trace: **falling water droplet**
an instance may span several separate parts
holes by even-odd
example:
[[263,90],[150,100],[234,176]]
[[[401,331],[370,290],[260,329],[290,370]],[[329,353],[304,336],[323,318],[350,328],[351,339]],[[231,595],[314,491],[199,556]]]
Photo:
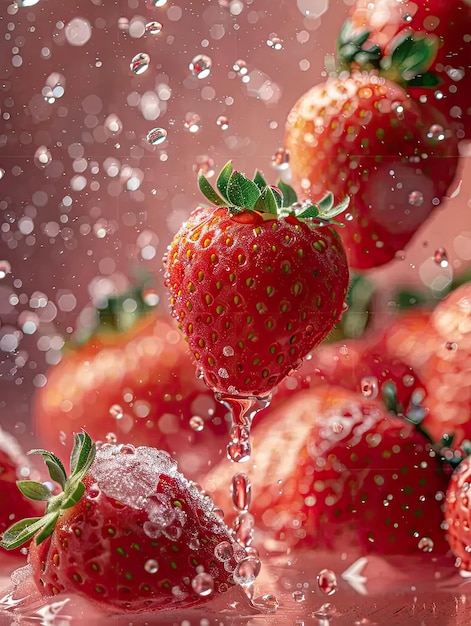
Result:
[[114,404],[110,407],[109,412],[110,414],[114,419],[119,420],[123,418],[124,414],[123,408],[119,405],[118,404]]
[[280,148],[272,155],[271,162],[273,168],[279,171],[283,171],[289,169],[289,153],[286,149]]
[[442,247],[438,247],[434,254],[434,262],[441,267],[444,268],[448,267],[449,263],[449,262],[446,250]]
[[203,54],[201,54],[194,57],[190,63],[189,68],[193,76],[197,77],[199,79],[203,79],[209,76],[212,66],[212,61],[210,57]]
[[207,155],[197,155],[195,164],[193,168],[197,174],[201,173],[208,178],[210,178],[215,175],[214,164],[214,160]]
[[418,545],[418,547],[420,551],[427,552],[432,552],[434,548],[434,543],[432,539],[428,537],[423,537],[419,540]]
[[44,168],[51,163],[52,159],[51,151],[45,146],[39,146],[35,152],[34,157],[34,162],[36,166],[40,168]]
[[255,519],[250,513],[245,512],[238,515],[234,520],[232,527],[235,539],[244,547],[249,547],[253,540],[255,528]]
[[249,477],[244,473],[237,473],[232,477],[231,493],[233,505],[236,511],[240,513],[248,511],[251,499],[251,483]]
[[274,33],[272,33],[267,40],[267,45],[271,48],[278,51],[283,49],[283,40]]
[[376,398],[378,395],[379,387],[377,378],[373,376],[366,376],[361,379],[360,384],[361,393],[365,398],[372,399]]
[[248,587],[254,583],[261,569],[261,562],[259,558],[250,556],[239,562],[234,570],[233,575],[234,581],[242,587]]
[[122,131],[123,127],[122,123],[119,117],[115,114],[109,114],[105,120],[104,125],[108,132],[112,135],[117,135]]
[[444,140],[446,135],[445,132],[444,127],[439,124],[433,124],[430,128],[427,133],[427,138],[432,139],[436,141],[440,141]]
[[112,444],[116,444],[117,442],[117,437],[115,433],[111,432],[110,432],[106,434],[105,439],[107,443]]
[[0,280],[5,278],[7,274],[11,273],[11,267],[10,263],[6,260],[0,260]]
[[214,588],[214,580],[212,576],[208,573],[204,572],[200,572],[192,579],[191,584],[194,591],[200,596],[204,597],[209,595],[213,592]]
[[160,22],[156,21],[151,21],[146,24],[145,29],[148,34],[153,35],[157,35],[161,32],[162,28],[162,24]]
[[251,604],[255,607],[261,610],[266,613],[272,613],[276,612],[279,607],[279,603],[278,599],[275,595],[271,594],[265,594],[253,599]]
[[204,422],[203,418],[197,415],[195,415],[190,418],[189,423],[190,427],[196,432],[200,432],[204,430]]
[[159,564],[158,563],[155,559],[149,559],[145,562],[144,567],[144,569],[149,573],[153,574],[158,572],[159,568]]
[[215,546],[214,551],[214,555],[216,559],[222,562],[226,562],[230,560],[233,556],[233,548],[231,544],[227,541],[223,541]]
[[163,128],[158,127],[150,130],[147,134],[146,139],[149,144],[154,145],[158,145],[164,142],[167,138],[167,131]]
[[419,207],[423,205],[424,201],[424,197],[422,193],[419,191],[413,191],[409,194],[408,199],[408,201],[410,205]]
[[226,116],[221,115],[216,119],[216,123],[223,131],[228,129],[229,127],[229,122]]
[[332,595],[336,592],[338,587],[337,578],[335,574],[332,570],[326,569],[322,569],[317,576],[317,581],[319,588],[324,594],[328,595]]
[[143,73],[148,69],[150,62],[150,56],[146,53],[140,53],[135,55],[132,60],[130,64],[130,69],[135,75],[139,75]]
[[239,59],[234,62],[233,66],[233,70],[238,74],[241,76],[245,76],[248,73],[247,62],[241,59]]
[[200,116],[196,113],[192,112],[185,113],[184,122],[184,126],[190,133],[194,134],[198,133],[201,129],[201,120]]

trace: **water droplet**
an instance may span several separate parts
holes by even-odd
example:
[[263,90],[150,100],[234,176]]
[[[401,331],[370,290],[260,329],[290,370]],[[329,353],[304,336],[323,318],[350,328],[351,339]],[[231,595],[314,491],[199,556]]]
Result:
[[150,130],[147,134],[146,139],[149,144],[154,145],[158,145],[164,142],[167,138],[167,131],[163,128],[158,127]]
[[409,23],[411,22],[413,18],[410,14],[406,13],[407,14],[404,14],[403,18],[405,22]]
[[289,152],[283,148],[279,148],[272,156],[271,161],[272,167],[278,171],[283,171],[289,169]]
[[232,346],[224,346],[223,349],[223,355],[227,357],[234,356],[234,348],[233,350]]
[[117,442],[117,437],[115,433],[111,432],[110,432],[106,434],[105,439],[107,443],[112,444],[116,444]]
[[189,68],[193,76],[197,77],[199,79],[203,79],[209,76],[212,66],[212,61],[210,57],[203,54],[201,54],[194,57],[190,63]]
[[332,425],[332,429],[335,434],[340,434],[344,429],[344,425],[338,422],[334,422]]
[[4,177],[5,173],[5,169],[4,168],[0,168],[0,180]]
[[448,267],[449,263],[449,262],[446,250],[442,247],[440,247],[435,251],[434,256],[434,262],[441,267],[444,268]]
[[361,379],[360,384],[360,389],[362,394],[365,398],[372,399],[377,398],[379,390],[378,379],[373,376],[366,376]]
[[135,447],[131,444],[124,444],[120,445],[119,450],[122,455],[131,455],[135,453]]
[[229,123],[228,118],[222,115],[217,118],[216,123],[223,131],[228,129],[229,127]]
[[233,556],[233,548],[231,544],[227,541],[223,541],[215,546],[214,550],[214,554],[215,558],[222,562],[226,562],[230,560]]
[[252,605],[257,608],[258,608],[267,613],[272,613],[276,612],[279,607],[279,602],[276,596],[272,594],[263,594],[265,595],[259,596],[252,601]]
[[446,342],[445,347],[448,350],[453,351],[451,350],[455,350],[458,348],[458,344],[455,342],[448,342],[450,341]]
[[5,278],[7,274],[11,273],[11,264],[6,260],[0,260],[0,280]]
[[162,7],[166,5],[167,4],[167,0],[147,0],[147,3],[149,7]]
[[446,136],[444,128],[441,125],[437,124],[433,124],[427,133],[427,137],[428,139],[432,139],[436,141],[440,141],[444,140]]
[[145,29],[148,34],[153,35],[157,35],[161,32],[162,28],[162,24],[160,22],[156,21],[151,21],[146,24]]
[[135,75],[139,75],[143,73],[148,69],[150,62],[150,56],[146,53],[139,53],[134,56],[130,64],[130,69]]
[[428,537],[423,537],[419,540],[418,545],[418,547],[420,551],[427,552],[432,552],[434,548],[434,543],[432,539]]
[[40,168],[44,168],[51,163],[52,159],[51,151],[45,146],[41,146],[36,149],[34,156],[34,162],[36,166]]
[[144,567],[145,571],[149,573],[153,574],[157,573],[159,569],[159,565],[157,561],[154,559],[149,559],[145,562]]
[[231,492],[234,509],[240,513],[248,511],[251,499],[251,483],[249,477],[243,473],[237,473],[232,477]]
[[278,51],[283,49],[283,40],[276,35],[276,34],[272,33],[267,40],[267,45],[271,48]]
[[210,574],[205,572],[200,572],[192,579],[191,584],[194,591],[199,595],[203,597],[210,595],[214,589],[214,580]]
[[248,587],[254,583],[261,569],[261,562],[259,558],[251,556],[249,556],[238,563],[233,573],[234,581],[242,587]]
[[248,72],[247,64],[244,60],[240,59],[239,59],[234,62],[233,66],[233,70],[238,74],[241,76],[245,76]]
[[200,155],[196,157],[196,161],[193,169],[197,174],[201,173],[208,178],[210,178],[215,175],[214,164],[214,160],[207,155]]
[[16,4],[20,7],[24,8],[25,7],[30,7],[35,5],[38,4],[39,0],[17,0]]
[[192,112],[185,113],[184,121],[184,125],[187,130],[191,133],[198,133],[201,129],[201,120],[200,116],[196,113]]
[[196,432],[200,432],[204,430],[204,421],[202,417],[195,415],[190,418],[189,423],[190,427]]
[[326,569],[322,569],[319,573],[317,577],[317,581],[319,588],[323,593],[327,595],[331,595],[336,592],[338,587],[337,578],[335,574],[332,570]]
[[105,120],[104,125],[108,132],[112,135],[118,135],[122,131],[123,127],[122,123],[118,116],[114,114],[109,114]]
[[233,523],[233,530],[234,536],[238,543],[245,547],[250,546],[253,540],[255,525],[254,517],[249,512],[244,512],[236,517]]
[[297,603],[301,603],[305,601],[305,595],[304,591],[300,590],[297,590],[293,592],[292,595],[293,600]]
[[110,415],[115,419],[119,420],[122,419],[124,414],[123,409],[120,405],[116,404],[114,404],[110,407],[109,411]]
[[419,207],[423,205],[424,199],[424,198],[423,194],[419,191],[413,191],[409,194],[408,199],[408,201],[410,205]]
[[326,603],[317,609],[313,614],[315,618],[322,619],[329,619],[335,617],[336,613],[337,613],[336,609],[334,605],[330,603]]

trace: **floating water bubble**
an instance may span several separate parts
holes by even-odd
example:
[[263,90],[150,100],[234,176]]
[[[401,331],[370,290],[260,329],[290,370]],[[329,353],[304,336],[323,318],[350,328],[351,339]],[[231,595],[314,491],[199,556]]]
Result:
[[289,169],[289,152],[281,147],[272,155],[271,162],[273,168],[279,171],[283,171]]
[[292,593],[292,597],[293,599],[296,603],[300,603],[304,602],[306,598],[303,590],[297,590]]
[[278,51],[283,49],[283,40],[276,35],[276,34],[272,33],[267,40],[267,45],[271,48]]
[[160,22],[156,21],[152,21],[147,23],[145,27],[145,31],[149,34],[154,36],[159,34],[162,30],[162,25]]
[[144,567],[145,571],[149,573],[154,574],[158,572],[159,568],[159,562],[154,559],[149,559],[145,562]]
[[189,112],[185,114],[184,121],[184,126],[189,132],[193,134],[198,133],[201,129],[201,118],[197,113],[193,112]]
[[115,419],[119,420],[123,418],[124,414],[123,408],[119,405],[118,404],[114,404],[110,407],[109,412],[110,416],[114,418]]
[[430,128],[427,133],[427,138],[432,139],[436,141],[440,141],[444,140],[446,136],[445,131],[445,129],[439,124],[433,124]]
[[233,70],[238,74],[241,76],[245,76],[248,73],[247,62],[241,59],[239,59],[234,62],[233,66]]
[[324,594],[329,595],[333,595],[337,590],[338,586],[336,574],[332,570],[328,569],[322,569],[317,576],[317,581],[319,588]]
[[235,582],[243,587],[250,587],[255,581],[260,572],[261,566],[261,562],[259,558],[250,556],[239,562],[233,572],[233,577]]
[[11,264],[6,260],[0,260],[0,280],[6,278],[7,274],[11,273]]
[[197,77],[199,79],[203,79],[209,76],[211,71],[212,65],[212,61],[210,57],[203,54],[201,54],[194,57],[190,63],[189,68],[193,76]]
[[432,539],[428,537],[423,537],[419,540],[418,545],[418,549],[424,552],[428,553],[433,551],[434,547],[434,543]]
[[112,135],[118,135],[122,131],[123,127],[122,123],[119,117],[115,114],[111,114],[107,116],[104,122],[104,126],[107,131]]
[[248,511],[251,499],[251,483],[249,477],[243,473],[237,473],[232,477],[231,492],[234,509],[240,513]]
[[196,432],[200,432],[204,430],[204,421],[202,417],[195,415],[190,418],[189,423],[190,427]]
[[433,259],[435,263],[441,267],[444,268],[448,267],[449,263],[449,261],[446,250],[442,247],[440,247],[435,251]]
[[205,572],[200,572],[192,579],[191,584],[194,591],[199,595],[203,597],[210,595],[214,589],[214,580],[210,574]]
[[372,399],[377,398],[379,390],[378,379],[373,376],[366,376],[361,379],[360,384],[360,389],[362,394],[365,398]]
[[410,205],[419,207],[423,205],[424,199],[422,192],[418,191],[411,191],[408,197],[408,201]]
[[226,116],[220,115],[216,120],[216,125],[220,127],[223,131],[228,129],[229,127],[229,122]]
[[152,129],[147,133],[146,140],[149,144],[154,145],[158,145],[164,142],[167,138],[167,132],[164,128],[158,127]]
[[135,55],[131,61],[130,66],[131,71],[136,75],[139,75],[145,72],[149,68],[150,62],[150,55],[146,53],[139,53]]
[[51,151],[45,146],[41,146],[36,149],[34,156],[34,162],[36,166],[40,168],[44,168],[51,163],[52,159]]

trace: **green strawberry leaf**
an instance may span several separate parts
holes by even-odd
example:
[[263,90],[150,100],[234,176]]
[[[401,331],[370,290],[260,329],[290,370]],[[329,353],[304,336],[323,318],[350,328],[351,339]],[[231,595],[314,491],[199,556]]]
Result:
[[25,480],[23,481],[17,481],[16,483],[18,488],[22,494],[26,497],[31,500],[38,501],[46,501],[50,500],[53,496],[51,490],[45,485],[41,483],[29,480]]
[[318,206],[314,204],[310,204],[312,205],[307,206],[302,212],[296,215],[297,218],[302,219],[310,219],[318,217],[320,212]]
[[14,549],[22,545],[31,539],[42,526],[44,517],[36,517],[34,518],[26,518],[14,524],[4,532],[0,542],[0,546],[8,550]]
[[79,501],[83,495],[85,491],[85,487],[83,482],[76,480],[74,481],[70,480],[69,483],[68,488],[65,493],[65,497],[62,502],[61,508],[66,509],[71,507]]
[[259,170],[257,170],[254,176],[253,182],[256,184],[260,191],[261,193],[267,186],[267,184],[263,176]]
[[50,536],[53,531],[58,519],[60,515],[60,510],[49,513],[48,513],[40,520],[43,522],[42,526],[40,530],[37,534],[35,540],[37,546]]
[[260,191],[256,183],[255,183],[242,173],[234,171],[231,175],[227,185],[227,197],[231,204],[243,208],[251,210],[254,206],[260,196]]
[[295,190],[291,186],[279,179],[277,182],[277,186],[282,193],[283,197],[283,207],[288,208],[297,202],[298,199]]
[[45,463],[48,468],[49,474],[52,480],[60,484],[63,489],[67,478],[67,474],[65,469],[60,459],[51,452],[46,450],[40,449],[34,449],[30,451],[29,450],[28,454],[38,454],[43,456]]
[[398,42],[391,55],[382,59],[381,64],[382,68],[388,70],[391,68],[396,71],[400,78],[407,81],[413,79],[417,74],[421,74],[429,69],[436,55],[438,48],[438,38],[431,36],[415,38],[413,34],[399,37]]
[[217,178],[216,182],[216,186],[223,198],[228,198],[227,193],[228,184],[231,177],[233,170],[232,163],[230,160],[223,168],[220,172]]
[[200,174],[198,177],[198,185],[200,190],[207,200],[212,204],[218,206],[227,206],[227,201],[220,197],[204,175]]
[[90,467],[94,459],[96,450],[90,437],[87,433],[84,432],[74,435],[74,445],[71,453],[70,466],[72,476],[80,475],[82,478]]
[[443,82],[437,74],[432,71],[427,71],[429,72],[420,73],[415,76],[409,80],[407,80],[407,86],[413,87],[434,88],[438,86]]
[[325,196],[318,202],[319,209],[321,213],[328,211],[333,207],[334,203],[334,196],[332,192],[327,192]]
[[[320,210],[319,217],[326,220],[330,220],[338,215],[342,213],[348,208],[350,201],[350,197],[346,196],[343,200],[336,205],[326,210]],[[321,204],[325,198],[324,198],[318,203],[321,208]],[[327,195],[331,194],[329,191]]]
[[253,208],[256,212],[257,211],[264,213],[270,213],[276,216],[278,212],[278,204],[275,196],[275,192],[269,186],[265,186],[255,204]]

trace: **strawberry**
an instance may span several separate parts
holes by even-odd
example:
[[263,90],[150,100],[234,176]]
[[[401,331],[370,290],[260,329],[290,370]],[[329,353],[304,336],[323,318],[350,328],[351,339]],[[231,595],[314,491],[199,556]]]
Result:
[[[85,427],[94,440],[126,441],[136,446],[143,445],[156,446],[177,457],[182,471],[195,478],[209,465],[219,459],[222,441],[228,430],[224,409],[214,398],[202,381],[197,379],[188,356],[188,346],[181,336],[173,319],[167,314],[145,303],[146,292],[134,287],[128,293],[112,297],[100,310],[100,323],[93,333],[79,344],[65,349],[61,361],[49,370],[47,384],[36,391],[33,408],[33,421],[41,445],[56,452],[62,443],[66,452],[70,452],[74,433]],[[132,314],[126,314],[125,308],[133,310]]]
[[469,489],[471,481],[471,459],[468,455],[458,466],[451,477],[446,494],[445,505],[445,520],[448,531],[448,540],[453,553],[456,557],[456,565],[461,569],[467,572],[471,571],[470,541],[469,536],[471,521],[471,512],[469,496]]
[[466,438],[471,440],[471,283],[465,283],[453,291],[433,308],[430,313],[411,312],[399,317],[385,332],[384,345],[389,354],[401,359],[414,368],[424,383],[426,392],[424,403],[427,413],[423,422],[423,427],[436,442],[446,435],[453,436],[453,444],[459,446]]
[[342,235],[350,266],[355,269],[366,269],[388,263],[409,241],[445,195],[455,176],[458,160],[457,140],[440,114],[429,105],[422,105],[412,100],[398,84],[371,73],[354,71],[350,74],[342,73],[314,87],[301,96],[288,115],[285,132],[284,145],[290,156],[290,166],[294,186],[301,189],[314,201],[330,187],[336,198],[352,196]]
[[[443,517],[440,502],[446,490],[447,480],[428,440],[409,422],[387,413],[382,404],[340,387],[326,386],[299,392],[273,410],[269,418],[259,424],[255,432],[252,458],[256,470],[251,477],[253,491],[258,494],[250,510],[270,536],[275,536],[289,546],[335,550],[357,548],[364,552],[411,554],[433,547],[433,555],[447,550],[444,532],[441,527]],[[204,485],[219,505],[227,502],[227,486],[230,471],[221,465],[208,475]]]
[[[37,514],[37,509],[32,502],[23,496],[17,489],[16,481],[29,478],[32,474],[32,468],[27,458],[22,451],[18,442],[13,436],[0,428],[0,534],[4,532],[8,526],[10,526],[14,520],[25,517],[30,517]],[[0,549],[1,559],[5,558],[6,552]],[[19,555],[19,551],[15,551],[15,555]]]
[[[471,5],[465,0],[361,0],[357,0],[341,30],[338,42],[338,55],[343,67],[375,68],[386,73],[391,77],[392,60],[406,42],[414,42],[414,65],[419,64],[411,77],[408,66],[406,73],[399,71],[396,75],[396,80],[407,83],[408,92],[421,101],[430,101],[455,127],[460,138],[471,136],[471,110],[468,98],[471,66],[471,54],[468,40],[471,21]],[[427,54],[428,47],[431,54]]]
[[220,393],[243,397],[258,397],[268,394],[286,376],[299,366],[306,354],[326,336],[341,316],[347,290],[349,274],[342,242],[327,220],[345,207],[346,203],[333,209],[331,193],[317,204],[299,205],[290,187],[281,183],[279,189],[268,186],[259,172],[253,180],[234,170],[230,161],[222,170],[217,180],[218,194],[202,174],[199,178],[200,189],[213,204],[210,208],[198,207],[172,240],[165,259],[166,277],[173,313],[187,338],[190,349],[208,386]]
[[29,557],[33,579],[42,595],[49,596],[63,592],[84,595],[108,611],[139,611],[195,606],[228,589],[238,572],[238,564],[246,558],[245,550],[233,541],[227,528],[218,515],[210,498],[178,472],[176,462],[166,453],[154,448],[104,444],[97,449],[86,432],[76,435],[70,462],[72,475],[68,478],[61,462],[55,455],[44,450],[32,450],[42,455],[49,468],[51,477],[64,491],[52,493],[46,485],[29,481],[19,481],[19,489],[28,497],[48,502],[44,516],[20,521],[4,532],[1,544],[4,548],[11,549],[31,539]]

